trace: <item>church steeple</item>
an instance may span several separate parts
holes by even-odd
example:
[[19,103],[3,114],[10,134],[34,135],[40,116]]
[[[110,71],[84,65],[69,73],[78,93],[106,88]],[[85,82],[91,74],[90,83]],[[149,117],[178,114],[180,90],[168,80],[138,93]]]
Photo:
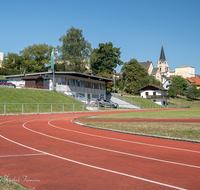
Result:
[[163,46],[163,43],[162,46],[160,56],[160,60],[163,62],[166,60],[165,57]]
[[163,45],[163,42],[162,44],[160,56],[159,62],[158,60],[157,64],[159,71],[160,69],[161,74],[163,74],[169,72],[170,72],[170,67],[168,66],[168,62],[165,57]]

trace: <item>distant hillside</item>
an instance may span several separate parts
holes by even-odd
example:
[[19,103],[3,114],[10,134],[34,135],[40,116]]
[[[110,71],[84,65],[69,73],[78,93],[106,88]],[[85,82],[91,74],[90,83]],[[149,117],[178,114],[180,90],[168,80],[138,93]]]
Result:
[[179,96],[176,98],[171,98],[167,101],[169,105],[179,105],[177,106],[182,105],[184,105],[188,107],[200,107],[200,98],[196,98],[198,99],[192,101],[188,99],[184,96]]

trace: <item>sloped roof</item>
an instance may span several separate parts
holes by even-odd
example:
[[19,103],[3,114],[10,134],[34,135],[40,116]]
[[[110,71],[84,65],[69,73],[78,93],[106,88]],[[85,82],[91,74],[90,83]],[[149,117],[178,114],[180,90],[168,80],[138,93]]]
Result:
[[200,85],[200,77],[192,77],[190,78],[185,78],[191,83],[195,83],[196,85]]
[[148,87],[153,87],[159,90],[164,91],[169,91],[159,86],[151,84],[149,84],[139,89],[138,90],[138,91]]
[[181,68],[190,67],[195,68],[186,64],[184,64],[175,68]]
[[150,65],[153,63],[148,61],[146,62],[139,62],[140,64],[148,70],[150,66]]
[[156,74],[158,70],[158,68],[153,68],[151,75],[156,75]]
[[32,79],[36,79],[40,77],[43,79],[44,78],[38,75],[36,76],[26,76],[22,78],[23,80]]

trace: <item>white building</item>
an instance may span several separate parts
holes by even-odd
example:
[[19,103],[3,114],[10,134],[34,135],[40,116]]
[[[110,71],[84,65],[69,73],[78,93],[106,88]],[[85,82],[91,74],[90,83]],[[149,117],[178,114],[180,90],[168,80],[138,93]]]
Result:
[[[43,85],[44,87],[48,87],[49,90],[54,90],[62,92],[75,98],[80,100],[85,103],[93,103],[99,98],[106,99],[106,83],[114,80],[102,77],[75,72],[56,72],[54,73],[51,71],[47,72],[35,73],[27,74],[4,76],[4,77],[17,86],[15,87],[17,88],[30,87],[34,87],[34,85],[26,85],[25,80],[22,79],[26,76],[39,76],[43,78]],[[54,82],[54,86],[53,88],[53,84]]]
[[166,106],[167,104],[167,99],[169,99],[169,98],[166,94],[167,90],[159,86],[151,84],[149,84],[137,90],[140,91],[141,91],[140,96],[144,98],[146,98],[159,105]]
[[0,52],[0,67],[2,67],[3,56],[3,52]]

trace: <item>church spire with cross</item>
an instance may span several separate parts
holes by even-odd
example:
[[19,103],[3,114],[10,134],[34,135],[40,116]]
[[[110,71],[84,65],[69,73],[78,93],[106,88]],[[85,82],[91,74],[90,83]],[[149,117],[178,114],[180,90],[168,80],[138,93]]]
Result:
[[163,62],[166,60],[165,57],[163,46],[163,43],[162,46],[160,56],[160,60]]
[[163,46],[163,42],[162,45],[160,54],[160,58],[158,62],[157,61],[157,65],[161,73],[162,74],[166,74],[164,73],[170,72],[170,68],[168,67],[168,63],[165,57],[164,49]]

